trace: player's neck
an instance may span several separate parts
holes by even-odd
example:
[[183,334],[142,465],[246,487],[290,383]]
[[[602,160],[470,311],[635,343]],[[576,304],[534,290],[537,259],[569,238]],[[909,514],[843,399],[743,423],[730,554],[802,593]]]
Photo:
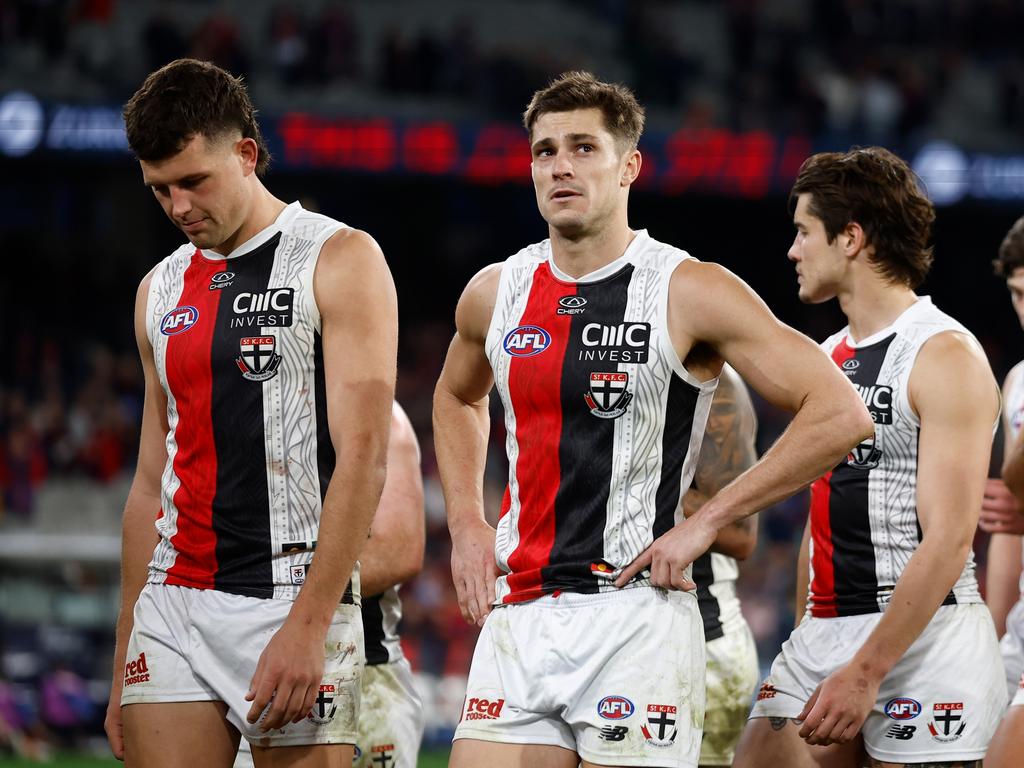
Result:
[[855,342],[861,341],[892,325],[918,298],[912,289],[906,286],[889,283],[875,273],[860,276],[860,280],[853,281],[854,285],[840,292],[838,296],[841,307],[849,322],[850,335]]
[[561,235],[553,228],[549,229],[552,251],[552,257],[559,270],[574,278],[579,278],[594,272],[621,257],[636,235],[623,221],[621,225],[604,227],[599,231],[575,238]]
[[245,243],[254,236],[274,222],[287,205],[272,195],[257,178],[254,183],[258,186],[253,192],[254,198],[249,212],[240,228],[224,242],[211,250],[221,255],[226,256],[230,254],[239,246]]

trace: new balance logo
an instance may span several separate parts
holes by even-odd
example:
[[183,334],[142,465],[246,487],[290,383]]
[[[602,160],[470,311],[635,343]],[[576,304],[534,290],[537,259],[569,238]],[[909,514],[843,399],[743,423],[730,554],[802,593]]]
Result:
[[605,726],[600,730],[599,738],[606,741],[619,742],[624,740],[628,732],[628,727],[622,726]]
[[885,737],[904,741],[911,739],[916,731],[916,726],[910,725],[892,724],[885,733]]

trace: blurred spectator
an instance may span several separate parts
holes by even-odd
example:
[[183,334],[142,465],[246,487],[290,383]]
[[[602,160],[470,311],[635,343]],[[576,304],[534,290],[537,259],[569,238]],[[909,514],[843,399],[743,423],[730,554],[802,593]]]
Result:
[[143,27],[142,32],[142,46],[145,53],[148,71],[154,71],[171,61],[186,55],[188,48],[185,38],[169,10],[162,3],[151,15]]
[[241,77],[247,77],[249,73],[249,59],[241,40],[237,21],[228,13],[214,13],[206,18],[193,35],[191,54],[194,58],[210,61]]

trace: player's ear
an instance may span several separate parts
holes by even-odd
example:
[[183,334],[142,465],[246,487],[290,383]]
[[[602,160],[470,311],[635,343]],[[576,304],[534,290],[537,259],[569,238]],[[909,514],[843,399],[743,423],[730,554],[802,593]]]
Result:
[[243,138],[235,144],[235,150],[242,166],[243,175],[248,176],[254,172],[259,158],[259,148],[256,142],[253,138]]
[[844,228],[841,234],[844,239],[844,253],[847,257],[852,258],[856,256],[860,251],[866,249],[868,246],[867,236],[862,226],[854,221],[850,221]]
[[626,159],[620,179],[620,186],[627,187],[631,185],[638,177],[642,166],[642,157],[639,151],[635,148],[627,152]]

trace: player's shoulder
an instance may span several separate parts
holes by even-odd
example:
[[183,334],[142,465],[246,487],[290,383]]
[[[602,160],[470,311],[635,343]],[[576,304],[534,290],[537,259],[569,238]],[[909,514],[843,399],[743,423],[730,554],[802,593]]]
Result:
[[1004,391],[1008,391],[1020,385],[1024,376],[1024,359],[1012,367],[1004,379]]
[[193,260],[198,249],[193,243],[186,242],[159,261],[140,281],[140,290],[149,288],[152,283],[163,275],[178,272],[183,272]]

